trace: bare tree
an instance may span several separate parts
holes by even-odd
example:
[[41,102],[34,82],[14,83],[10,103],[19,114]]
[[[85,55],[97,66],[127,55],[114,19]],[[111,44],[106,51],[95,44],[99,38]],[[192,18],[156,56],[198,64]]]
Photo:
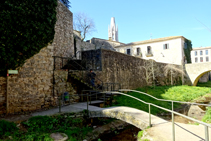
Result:
[[87,34],[91,34],[92,32],[96,31],[95,26],[95,25],[94,21],[90,18],[84,13],[76,13],[75,15],[74,13],[73,26],[74,30],[80,31],[81,33],[82,39],[81,37],[82,42],[87,36]]
[[142,68],[145,70],[145,78],[143,79],[145,79],[148,86],[152,84],[153,84],[154,87],[155,85],[154,81],[155,83],[155,74],[158,70],[157,64],[156,64],[154,60],[150,59],[152,60],[146,61],[145,60],[143,66],[139,67]]
[[171,76],[171,85],[173,85],[173,77],[176,77],[180,74],[182,74],[182,78],[183,76],[187,76],[186,75],[183,69],[180,68],[173,64],[169,64],[165,66],[164,69],[164,75],[167,76],[169,72]]

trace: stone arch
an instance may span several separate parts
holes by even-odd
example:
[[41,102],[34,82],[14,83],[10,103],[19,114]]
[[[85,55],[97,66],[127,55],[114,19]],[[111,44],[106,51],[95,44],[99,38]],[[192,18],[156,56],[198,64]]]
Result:
[[193,82],[193,86],[196,86],[200,78],[205,74],[211,71],[211,70],[206,70],[208,71],[203,72],[197,76]]
[[[126,122],[137,127],[138,128],[142,130],[146,129],[149,125],[149,121],[145,121],[139,117],[133,115],[135,114],[131,114],[131,110],[136,111],[135,113],[137,114],[139,110],[137,109],[132,108],[128,107],[120,106],[122,107],[113,107],[107,108],[103,110],[95,111],[89,111],[89,117],[93,117],[91,118],[98,117],[106,117],[118,119]],[[124,108],[126,108],[130,110],[130,112],[125,112]],[[116,109],[117,108],[119,109]]]
[[188,79],[192,82],[190,83],[194,86],[196,86],[198,81],[200,77],[204,75],[206,73],[210,71],[211,71],[211,62],[207,62],[203,63],[199,63],[189,64],[185,64],[185,69],[188,76]]

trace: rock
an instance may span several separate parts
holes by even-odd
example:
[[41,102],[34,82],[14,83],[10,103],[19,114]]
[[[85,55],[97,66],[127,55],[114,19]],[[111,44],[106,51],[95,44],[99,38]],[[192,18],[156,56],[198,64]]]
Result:
[[205,111],[204,111],[196,105],[192,105],[189,110],[188,112],[188,116],[194,118],[198,120],[201,120],[205,114]]
[[66,134],[62,133],[53,133],[49,136],[53,139],[55,140],[53,141],[65,141],[69,138],[68,137]]

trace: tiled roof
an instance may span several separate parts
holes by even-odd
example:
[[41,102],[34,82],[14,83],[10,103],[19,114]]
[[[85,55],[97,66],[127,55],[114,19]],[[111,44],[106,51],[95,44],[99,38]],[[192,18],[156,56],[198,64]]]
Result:
[[120,46],[116,46],[119,47],[126,46],[135,45],[144,44],[156,42],[164,41],[174,39],[181,38],[185,38],[182,36],[169,36],[171,37],[166,37],[154,39],[147,40],[135,42],[133,42]]
[[198,50],[211,49],[211,45],[210,47],[203,47],[193,48],[192,51],[197,50]]

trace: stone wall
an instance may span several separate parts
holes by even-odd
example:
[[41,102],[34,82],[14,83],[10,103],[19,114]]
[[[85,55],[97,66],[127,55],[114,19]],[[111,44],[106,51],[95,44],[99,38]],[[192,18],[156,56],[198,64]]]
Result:
[[96,49],[104,49],[111,50],[115,51],[114,47],[117,46],[123,45],[124,44],[119,42],[107,40],[96,38],[92,38],[90,41],[90,43],[94,44],[96,47]]
[[[120,84],[124,87],[123,88],[135,89],[139,87],[142,87],[147,85],[146,79],[146,72],[144,68],[143,70],[143,67],[148,60],[146,60],[131,56],[121,53],[113,51],[107,50],[102,50],[102,71],[96,71],[97,77],[103,81],[105,83],[122,83]],[[158,82],[159,85],[170,85],[171,83],[170,79],[170,75],[169,73],[166,77],[164,74],[164,67],[168,64],[154,62],[154,66],[155,72],[155,77]],[[175,86],[175,84],[181,84],[181,76],[180,74],[172,78]],[[152,78],[150,78],[148,86],[152,84]]]
[[87,42],[84,42],[79,39],[76,39],[76,45],[77,51],[86,50],[91,50],[95,49],[95,45],[91,43]]
[[[56,95],[53,96],[53,76],[54,60],[52,56],[57,56],[68,57],[72,56],[73,50],[74,50],[73,45],[73,36],[72,17],[72,13],[58,0],[57,13],[57,21],[55,27],[55,34],[54,38],[53,43],[42,49],[39,52],[29,59],[25,61],[24,65],[19,69],[19,75],[9,75],[9,89],[8,93],[9,107],[9,113],[15,113],[29,111],[37,110],[43,108],[49,107],[50,106],[54,106],[56,102]],[[6,113],[6,90],[5,92],[6,86],[6,78],[0,77],[0,84],[1,88],[0,95],[0,113]]]
[[0,77],[0,114],[7,112],[6,111],[6,78],[4,77]]

